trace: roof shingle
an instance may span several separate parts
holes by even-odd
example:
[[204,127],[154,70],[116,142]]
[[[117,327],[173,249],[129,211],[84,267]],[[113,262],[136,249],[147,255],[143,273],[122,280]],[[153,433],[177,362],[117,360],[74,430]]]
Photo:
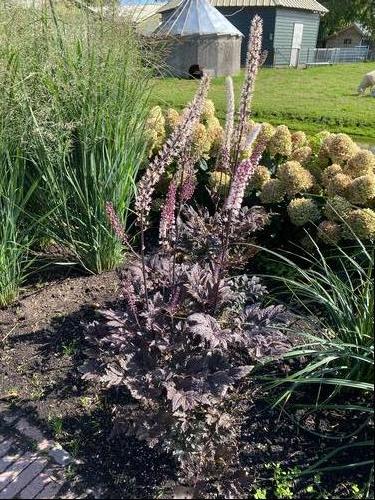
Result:
[[[307,10],[323,13],[327,13],[329,11],[316,0],[211,0],[212,5],[216,7],[280,7]],[[159,12],[164,12],[175,8],[181,4],[182,0],[172,0],[160,8]]]

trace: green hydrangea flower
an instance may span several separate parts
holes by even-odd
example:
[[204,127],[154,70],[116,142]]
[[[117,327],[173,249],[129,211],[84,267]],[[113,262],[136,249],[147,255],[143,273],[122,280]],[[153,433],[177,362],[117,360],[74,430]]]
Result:
[[322,240],[325,244],[332,245],[337,244],[340,240],[342,235],[342,231],[340,225],[334,222],[328,220],[324,220],[319,224],[317,232],[318,238]]
[[296,198],[291,201],[288,206],[287,209],[289,217],[292,223],[297,226],[302,226],[306,224],[311,221],[314,222],[320,219],[321,214],[319,208],[316,203],[312,199],[304,198]]
[[312,151],[310,147],[308,146],[304,146],[294,150],[291,156],[291,160],[297,161],[298,162],[303,165],[307,165],[310,161],[312,157]]
[[299,162],[295,161],[289,161],[279,166],[277,172],[277,176],[284,186],[286,193],[290,196],[307,191],[308,189],[312,188],[314,183],[314,179],[311,173],[307,170],[303,168]]
[[202,113],[202,120],[205,121],[213,117],[215,117],[215,111],[216,113],[215,106],[215,105],[213,101],[209,99],[206,99],[204,103],[204,105]]
[[209,180],[209,184],[213,191],[220,194],[224,194],[229,188],[231,180],[231,176],[228,174],[224,172],[220,171],[213,171],[210,173]]
[[200,123],[196,125],[196,126],[193,132],[192,143],[193,148],[195,152],[198,157],[204,157],[210,151],[211,145],[210,139],[208,135],[207,130],[204,124]]
[[375,196],[375,175],[371,174],[355,178],[351,183],[348,189],[348,199],[353,203],[359,205],[367,205]]
[[166,131],[168,135],[178,126],[181,120],[181,117],[177,110],[174,109],[174,108],[170,108],[166,111],[165,116],[165,121]]
[[267,204],[272,204],[282,202],[286,193],[285,188],[282,182],[278,179],[271,179],[265,183],[260,194],[260,199],[262,203]]
[[262,165],[258,165],[254,171],[249,183],[249,190],[261,190],[265,184],[267,182],[271,179],[271,175],[270,172],[267,167],[266,167]]
[[329,139],[328,144],[328,149],[329,155],[333,163],[343,163],[349,161],[358,151],[358,146],[354,142],[348,135],[344,134],[337,134]]
[[223,133],[224,135],[223,129],[217,117],[211,117],[207,120],[206,127],[208,139],[211,145],[210,150],[210,154],[212,157],[216,157],[220,150],[223,139]]
[[342,173],[339,173],[332,178],[329,182],[327,188],[327,192],[328,196],[332,197],[336,195],[347,197],[352,181],[350,177]]
[[292,152],[292,137],[290,131],[285,125],[281,125],[276,128],[274,135],[271,138],[268,145],[268,151],[271,157],[275,157],[275,156],[279,155],[283,157],[289,157]]
[[328,137],[332,135],[331,133],[325,130],[314,135],[309,138],[309,145],[311,148],[314,155],[318,155],[321,149],[322,145]]
[[[369,239],[374,240],[375,236],[375,212],[368,208],[364,208],[350,211],[345,217],[345,221],[355,234],[358,238],[368,240]],[[350,239],[354,239],[353,234],[346,227],[345,234],[345,238]]]
[[160,106],[154,106],[150,111],[146,123],[145,130],[149,145],[149,156],[150,156],[160,150],[160,149],[164,143],[166,135],[165,126],[165,119],[162,110]]
[[299,131],[292,133],[291,139],[292,137],[292,143],[293,149],[298,149],[306,145],[307,141],[307,137],[305,133],[302,131]]
[[275,133],[275,128],[269,123],[265,122],[261,124],[261,129],[258,135],[258,140],[261,139],[265,139],[268,143]]
[[350,159],[344,169],[344,173],[354,178],[361,177],[361,176],[370,175],[375,173],[375,155],[370,151],[365,150],[361,150]]
[[340,196],[335,196],[331,198],[328,198],[326,204],[324,208],[324,213],[328,220],[334,222],[340,222],[353,208],[350,202],[344,198]]
[[338,174],[343,173],[342,168],[339,164],[333,164],[322,170],[321,181],[324,187],[328,187],[329,184],[332,179]]

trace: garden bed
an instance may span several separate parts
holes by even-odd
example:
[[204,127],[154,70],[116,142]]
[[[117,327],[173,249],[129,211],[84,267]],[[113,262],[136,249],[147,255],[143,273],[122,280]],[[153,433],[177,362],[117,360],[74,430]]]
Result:
[[[99,393],[95,385],[82,381],[79,369],[85,358],[85,326],[95,318],[97,309],[111,305],[118,285],[117,275],[111,272],[96,276],[71,276],[28,287],[18,302],[7,309],[0,311],[0,327],[2,343],[0,362],[0,398],[26,414],[69,450],[78,462],[70,467],[70,479],[80,476],[84,484],[100,487],[103,495],[112,498],[139,498],[165,496],[176,483],[176,468],[172,457],[157,453],[138,440],[124,436],[111,439],[112,423],[112,405],[123,399],[123,395],[112,390]],[[292,416],[270,409],[270,405],[254,380],[248,389],[249,405],[246,420],[243,424],[242,455],[243,468],[238,474],[247,473],[239,480],[245,482],[251,494],[264,489],[271,495],[277,492],[288,499],[288,491],[293,491],[294,497],[315,498],[319,492],[329,492],[332,498],[353,496],[353,485],[365,482],[365,471],[358,470],[340,474],[310,477],[294,482],[291,471],[296,468],[301,470],[319,458],[330,443],[301,429],[293,423]],[[318,422],[312,418],[305,423],[310,430],[330,430],[337,424],[331,416]]]
[[[252,20],[246,73],[237,112],[235,103],[241,80],[226,79],[226,112],[224,106],[223,79],[214,80],[209,98],[211,79],[204,75],[195,96],[182,113],[164,106],[167,102],[180,109],[194,92],[197,82],[182,82],[181,103],[170,95],[170,79],[153,96],[160,105],[149,109],[149,72],[143,66],[147,53],[130,26],[107,19],[92,19],[81,11],[69,13],[51,2],[43,8],[42,23],[39,9],[9,9],[0,36],[6,49],[0,62],[7,91],[1,100],[0,161],[0,212],[3,222],[0,229],[0,402],[36,424],[75,457],[67,471],[78,496],[87,488],[104,498],[369,498],[373,492],[373,284],[375,224],[375,155],[360,149],[347,134],[322,131],[310,137],[301,131],[292,133],[286,125],[259,124],[249,118],[288,122],[292,128],[302,120],[310,132],[312,124],[371,137],[373,125],[366,108],[367,100],[349,95],[365,66],[356,66],[343,89],[338,69],[312,68],[304,72],[261,70],[253,110],[251,106],[256,77],[264,57],[261,44],[264,23],[258,15]],[[331,93],[321,100],[321,87]]]

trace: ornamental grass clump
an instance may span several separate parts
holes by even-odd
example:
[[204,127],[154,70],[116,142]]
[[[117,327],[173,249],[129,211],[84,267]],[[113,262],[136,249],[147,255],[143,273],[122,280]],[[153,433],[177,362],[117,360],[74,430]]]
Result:
[[[100,348],[88,352],[92,357],[83,368],[85,378],[91,378],[126,391],[133,398],[129,404],[116,407],[115,432],[125,432],[173,454],[181,467],[181,480],[202,495],[220,485],[222,495],[232,497],[243,492],[234,477],[239,464],[239,442],[241,418],[247,406],[246,380],[258,358],[285,350],[289,344],[287,338],[279,335],[276,323],[284,321],[284,309],[277,306],[263,306],[262,299],[266,292],[259,279],[236,272],[250,258],[252,250],[248,243],[270,222],[267,213],[261,207],[245,208],[242,204],[247,182],[258,165],[261,153],[260,147],[251,159],[237,162],[238,150],[232,149],[220,159],[222,169],[217,175],[232,171],[232,175],[226,174],[229,195],[219,200],[213,195],[215,209],[211,211],[193,205],[194,147],[192,140],[195,128],[207,106],[205,101],[210,81],[208,77],[204,77],[193,100],[183,112],[181,120],[161,150],[150,163],[138,184],[135,211],[141,235],[141,248],[139,254],[124,241],[130,255],[128,264],[120,273],[124,307],[101,312],[103,320],[90,326],[88,340]],[[150,221],[151,203],[157,184],[173,161],[177,167],[169,185],[159,219],[159,246],[147,252],[145,233]],[[262,22],[258,16],[253,19],[250,40],[249,67],[240,106],[242,119],[248,118],[250,111],[249,101],[261,55]],[[113,211],[109,205],[109,216],[120,239],[124,236],[113,218]],[[224,130],[243,130],[240,123],[229,123]]]
[[[50,240],[59,251],[58,260],[62,263],[74,263],[87,272],[98,273],[116,267],[123,259],[123,249],[109,226],[105,210],[106,200],[111,199],[122,222],[126,221],[128,208],[132,200],[136,175],[147,156],[145,133],[144,127],[147,115],[150,71],[144,68],[143,60],[144,52],[132,26],[109,16],[96,16],[73,6],[68,9],[62,8],[60,3],[51,0],[40,6],[23,6],[21,2],[11,2],[1,9],[0,40],[0,79],[4,78],[8,98],[11,102],[9,120],[14,148],[27,161],[27,176],[39,183],[29,207],[35,218],[44,217],[43,238]],[[9,72],[16,62],[18,67],[13,81],[9,81]]]
[[[301,317],[298,332],[302,343],[281,357],[285,360],[296,362],[285,376],[272,375],[266,377],[275,392],[276,404],[281,404],[284,411],[298,410],[294,415],[304,429],[307,421],[316,417],[316,423],[336,418],[336,425],[314,427],[313,433],[329,440],[330,445],[319,460],[301,473],[304,474],[317,474],[322,472],[350,470],[359,467],[370,472],[373,465],[373,434],[374,352],[374,248],[362,242],[361,229],[374,225],[374,221],[365,210],[357,211],[366,214],[356,231],[352,245],[345,249],[334,244],[340,233],[337,223],[322,223],[319,227],[320,235],[331,240],[332,252],[328,255],[324,255],[315,241],[310,238],[315,251],[309,254],[304,253],[306,266],[300,267],[288,256],[272,253],[274,264],[286,265],[293,277],[273,276],[283,287],[284,299]],[[358,213],[352,213],[352,217],[359,221]]]
[[26,183],[26,163],[20,152],[10,150],[4,133],[0,130],[0,258],[0,308],[7,306],[18,297],[21,287],[24,283],[33,260],[32,246],[35,241],[38,224],[29,217],[27,211],[29,199],[35,187]]

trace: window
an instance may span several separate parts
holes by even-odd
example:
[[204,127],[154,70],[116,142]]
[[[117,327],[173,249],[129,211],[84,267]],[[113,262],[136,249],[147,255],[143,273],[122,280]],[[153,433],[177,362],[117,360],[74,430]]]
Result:
[[344,40],[344,45],[351,45],[352,43],[352,39],[348,38],[347,38],[345,39]]

